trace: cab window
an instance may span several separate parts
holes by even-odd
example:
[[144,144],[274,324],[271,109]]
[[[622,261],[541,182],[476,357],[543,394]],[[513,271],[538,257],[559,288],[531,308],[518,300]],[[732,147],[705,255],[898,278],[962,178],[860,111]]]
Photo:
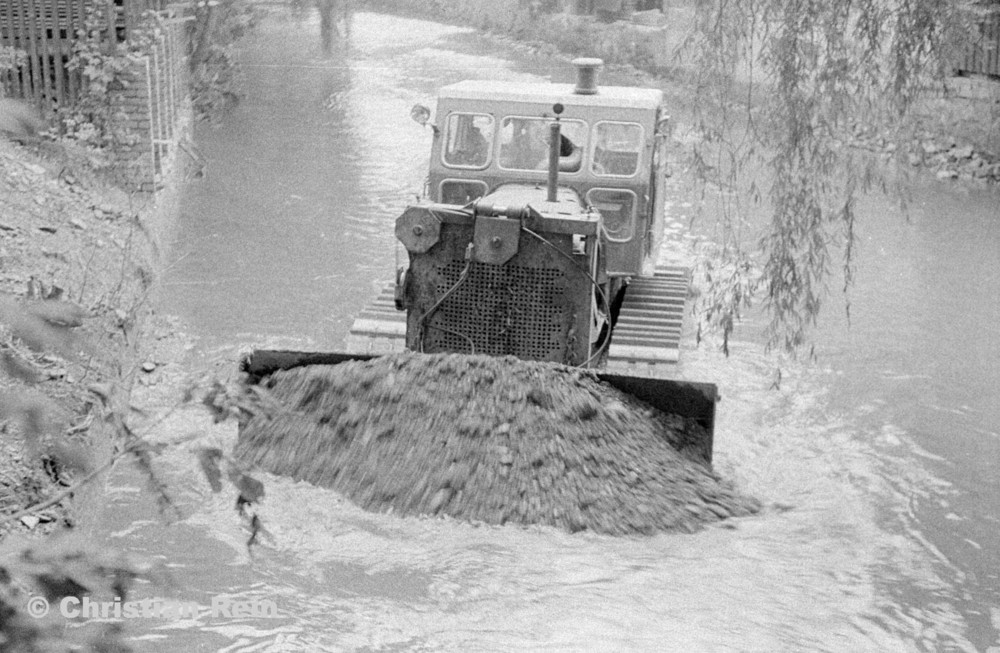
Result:
[[601,121],[594,126],[594,152],[591,165],[594,175],[612,177],[631,177],[638,171],[640,158],[643,148],[643,127],[636,123]]
[[444,146],[442,156],[444,164],[449,167],[482,169],[486,167],[491,159],[494,136],[494,120],[491,115],[472,113],[450,113],[446,120]]
[[[501,122],[499,144],[499,166],[506,169],[519,170],[544,171],[548,168],[549,147],[548,142],[552,120],[548,119],[527,117],[505,117]],[[560,120],[560,170],[569,173],[578,172],[581,168],[587,130],[586,124],[578,120]]]

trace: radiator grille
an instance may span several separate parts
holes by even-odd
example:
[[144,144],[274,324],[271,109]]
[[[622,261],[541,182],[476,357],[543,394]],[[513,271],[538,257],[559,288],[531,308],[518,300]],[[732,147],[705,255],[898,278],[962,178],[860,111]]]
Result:
[[[430,320],[425,342],[427,351],[447,351],[470,352],[469,338],[474,344],[476,354],[511,355],[524,359],[562,361],[566,352],[566,335],[571,317],[567,315],[565,273],[562,269],[525,267],[507,264],[502,266],[473,262],[467,278],[442,304]],[[437,267],[438,277],[436,288],[439,298],[459,280],[465,261],[453,261]]]

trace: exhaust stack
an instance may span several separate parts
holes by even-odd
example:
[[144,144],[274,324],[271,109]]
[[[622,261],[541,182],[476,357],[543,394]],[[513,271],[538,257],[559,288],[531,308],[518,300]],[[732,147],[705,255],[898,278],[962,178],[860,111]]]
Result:
[[557,201],[557,195],[561,141],[561,127],[558,118],[550,125],[548,169],[547,198],[548,203]]
[[598,73],[604,62],[599,58],[578,58],[571,61],[577,70],[576,83],[574,93],[581,95],[594,95],[599,92],[597,82]]

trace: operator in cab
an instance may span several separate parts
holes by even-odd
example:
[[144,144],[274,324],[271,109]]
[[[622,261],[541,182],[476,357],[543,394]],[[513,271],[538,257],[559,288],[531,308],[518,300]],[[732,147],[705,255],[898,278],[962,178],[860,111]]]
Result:
[[493,119],[490,115],[466,113],[454,113],[448,116],[445,133],[444,164],[454,167],[483,168],[489,163],[491,154],[491,142],[493,138]]
[[[536,118],[506,118],[504,122],[500,152],[500,164],[503,168],[519,170],[533,170],[542,171],[548,168],[550,121]],[[576,145],[565,133],[560,133],[560,170],[570,172],[579,170],[582,159],[582,148]]]

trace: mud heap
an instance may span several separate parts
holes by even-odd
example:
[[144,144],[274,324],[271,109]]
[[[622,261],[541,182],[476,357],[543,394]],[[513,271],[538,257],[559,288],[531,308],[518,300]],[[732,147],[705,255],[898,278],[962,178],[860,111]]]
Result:
[[756,512],[758,503],[736,492],[682,444],[693,440],[694,421],[661,413],[604,383],[586,371],[514,359],[479,356],[400,354],[330,366],[310,366],[277,372],[262,382],[284,409],[268,416],[258,414],[243,425],[235,453],[238,459],[271,472],[337,490],[365,509],[400,514],[446,514],[456,518],[489,523],[551,524],[571,531],[590,530],[611,535],[695,530],[705,522]]

